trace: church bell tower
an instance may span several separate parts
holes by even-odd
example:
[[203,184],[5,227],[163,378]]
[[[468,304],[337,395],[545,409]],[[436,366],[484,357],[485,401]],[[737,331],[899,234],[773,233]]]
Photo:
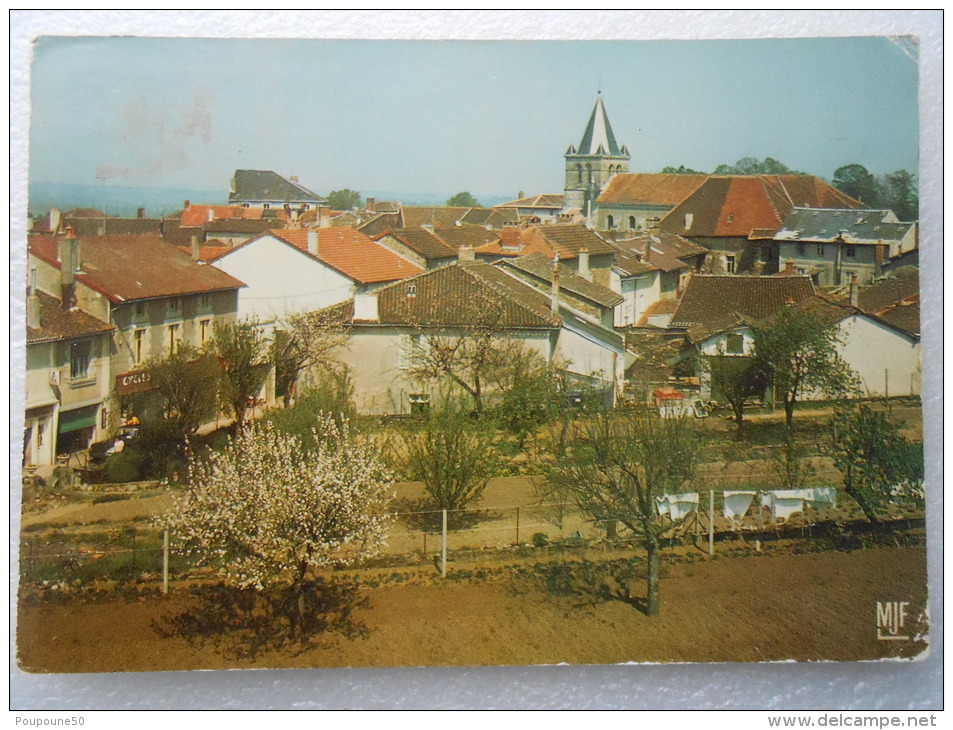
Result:
[[596,200],[614,175],[621,172],[628,172],[630,156],[627,146],[618,146],[599,91],[595,104],[578,149],[571,144],[565,154],[565,186],[564,209],[578,209],[590,221]]

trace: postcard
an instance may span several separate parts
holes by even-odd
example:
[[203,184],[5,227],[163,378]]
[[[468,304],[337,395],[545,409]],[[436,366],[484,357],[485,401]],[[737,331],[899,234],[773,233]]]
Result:
[[936,265],[920,226],[919,38],[909,36],[627,41],[456,41],[66,36],[36,37],[31,68],[28,218],[10,246],[24,249],[21,294],[26,330],[16,609],[16,662],[22,673],[53,674],[202,670],[798,662],[922,661],[931,651],[927,561],[927,493],[940,485],[925,466],[923,403],[932,385],[922,352],[920,267]]

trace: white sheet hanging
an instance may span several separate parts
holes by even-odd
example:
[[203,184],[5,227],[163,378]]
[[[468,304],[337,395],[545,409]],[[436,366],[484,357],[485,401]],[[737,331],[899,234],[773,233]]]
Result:
[[723,491],[723,501],[724,505],[723,512],[724,516],[733,523],[740,523],[747,512],[757,492],[751,491]]
[[685,493],[674,495],[667,495],[668,497],[670,512],[670,516],[673,521],[685,518],[690,514],[698,510],[699,496],[697,492],[692,493]]
[[670,513],[669,500],[669,495],[664,495],[656,498],[657,502],[657,508],[660,516],[668,515]]
[[771,493],[772,497],[771,506],[772,519],[776,522],[783,524],[795,513],[799,512],[803,512],[807,490],[801,489],[796,490],[773,490]]
[[815,487],[804,490],[807,494],[805,498],[809,506],[815,509],[833,509],[836,505],[836,489],[833,487]]

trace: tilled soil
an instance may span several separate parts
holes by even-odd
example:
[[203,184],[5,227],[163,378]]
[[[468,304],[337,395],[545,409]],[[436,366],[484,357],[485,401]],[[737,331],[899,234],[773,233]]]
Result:
[[[330,629],[306,644],[272,643],[252,652],[248,631],[219,632],[202,621],[212,613],[182,586],[166,596],[134,591],[71,595],[60,600],[38,597],[26,589],[18,609],[18,665],[32,672],[99,672],[242,668],[454,665],[607,664],[627,662],[681,662],[853,660],[916,656],[925,651],[926,553],[922,546],[795,554],[698,555],[694,562],[666,562],[663,568],[661,616],[647,618],[634,603],[599,591],[588,595],[559,595],[537,577],[494,568],[487,577],[451,581],[434,576],[358,590],[354,595],[367,603],[353,608],[349,635]],[[907,601],[906,641],[877,640],[877,601]],[[644,580],[631,583],[634,598],[644,597]],[[182,616],[191,617],[191,634],[183,629]]]

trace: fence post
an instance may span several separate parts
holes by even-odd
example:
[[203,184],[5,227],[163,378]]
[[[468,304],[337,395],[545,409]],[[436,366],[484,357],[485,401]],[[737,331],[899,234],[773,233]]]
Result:
[[441,561],[441,576],[446,578],[447,556],[447,509],[442,509],[442,538]]
[[169,529],[165,528],[163,532],[163,586],[162,590],[163,594],[168,594],[169,574]]
[[520,542],[520,508],[516,506],[516,546],[519,546]]
[[713,525],[714,507],[714,490],[709,490],[709,556],[713,555],[713,543],[714,529]]

